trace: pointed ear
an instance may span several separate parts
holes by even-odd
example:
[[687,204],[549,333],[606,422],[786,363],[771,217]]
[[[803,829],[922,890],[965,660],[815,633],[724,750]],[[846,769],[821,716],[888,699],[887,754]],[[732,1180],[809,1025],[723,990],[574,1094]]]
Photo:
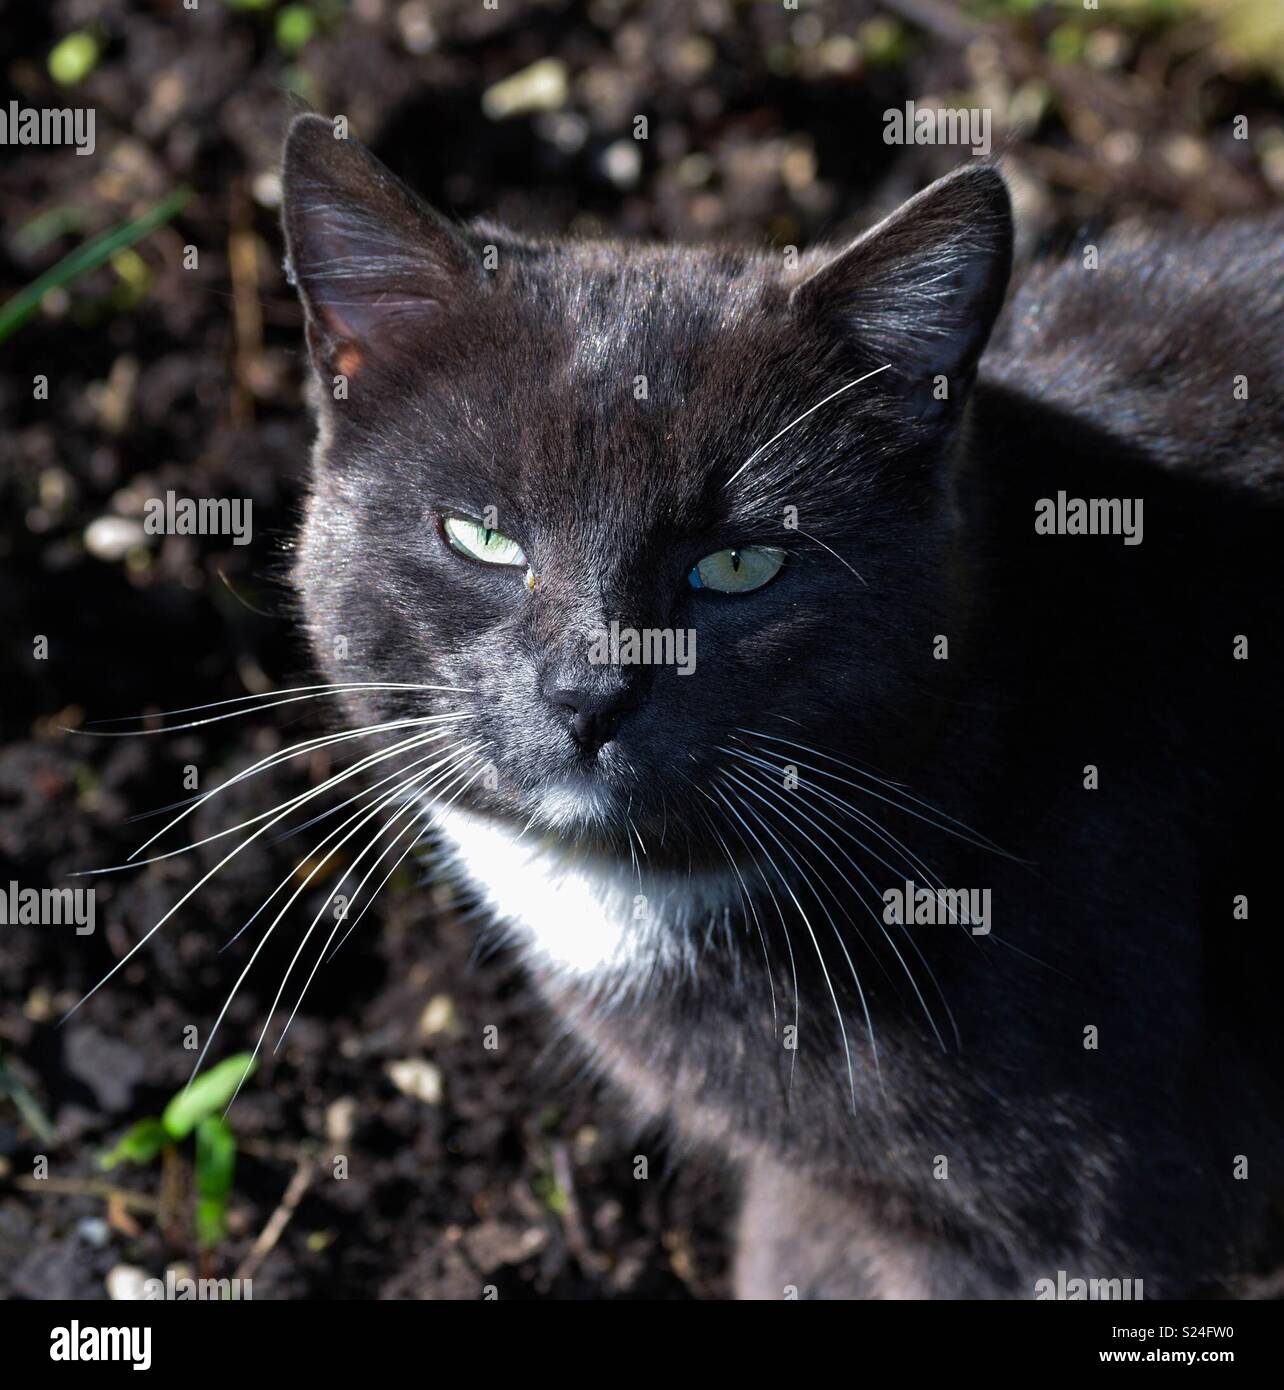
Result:
[[[910,384],[913,407],[927,416],[942,414],[942,404],[955,407],[965,398],[1006,291],[1012,256],[1012,220],[1006,184],[992,165],[968,165],[930,185],[816,271],[792,292],[792,304],[813,320],[821,320]],[[942,377],[949,391],[943,401],[939,387]]]
[[288,254],[287,269],[305,307],[309,348],[318,371],[354,376],[371,362],[385,362],[412,352],[424,341],[420,331],[475,293],[482,282],[480,264],[460,232],[419,200],[368,151],[352,139],[336,138],[333,123],[315,114],[296,117],[286,137],[283,165],[283,218]]

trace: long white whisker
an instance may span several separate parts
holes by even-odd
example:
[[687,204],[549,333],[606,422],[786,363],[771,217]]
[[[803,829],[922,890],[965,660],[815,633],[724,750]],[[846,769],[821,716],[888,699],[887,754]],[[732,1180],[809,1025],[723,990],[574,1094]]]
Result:
[[[147,715],[127,716],[93,722],[98,723],[127,722],[132,719],[159,718],[253,700],[264,700],[267,696],[288,695],[292,698],[267,701],[221,715],[157,729],[125,731],[104,731],[91,728],[66,729],[65,732],[91,737],[116,738],[159,735],[197,727],[278,706],[359,690],[403,690],[471,694],[476,692],[467,688],[399,683],[356,682],[346,684],[288,688],[266,692],[261,695],[250,695]],[[292,691],[306,691],[317,693],[292,695]]]
[[[354,813],[320,843],[324,844],[337,836],[350,825],[352,826],[307,873],[264,932],[239,975],[222,1007],[198,1056],[189,1084],[198,1072],[243,982],[289,908],[346,842],[391,802],[422,780],[431,777],[439,765],[435,765],[399,782],[373,806]],[[246,1070],[246,1075],[258,1054],[262,1041],[280,996],[279,991]],[[448,752],[445,761],[451,760],[455,755]]]
[[462,713],[447,714],[400,719],[310,738],[268,755],[201,796],[151,837],[128,857],[132,860],[206,802],[259,772],[312,751],[330,747],[374,734],[408,728],[452,722],[472,717]]
[[[328,785],[324,784],[301,796],[288,810],[279,813],[240,843],[213,867],[166,912],[159,920],[85,995],[62,1016],[61,1023],[65,1023],[104,985],[133,958],[160,928],[207,882],[222,868],[275,824],[286,817],[299,805],[326,791]],[[372,756],[350,770],[348,775],[360,769],[362,765],[380,761],[403,750],[399,746]],[[425,741],[437,735],[423,735]]]
[[699,804],[695,803],[694,808],[717,841],[738,882],[741,902],[747,915],[751,918],[759,939],[764,959],[769,987],[774,1036],[778,1036],[779,1030],[773,973],[765,935],[752,895],[749,891],[738,863],[713,819]]
[[[418,746],[419,734],[400,741],[390,747],[365,756],[350,767],[333,774],[316,787],[292,797],[285,802],[232,826],[178,848],[141,859],[132,857],[122,864],[71,873],[69,877],[93,876],[127,871],[186,854],[204,845],[236,833],[244,828],[279,812],[285,816],[314,793],[325,791],[348,779],[382,757],[409,747]],[[232,785],[231,780],[205,794],[208,798]],[[133,852],[135,856],[157,839],[163,830]],[[449,731],[435,731],[435,737],[445,737]],[[170,824],[178,824],[180,817]],[[198,809],[194,804],[189,810]],[[457,716],[462,719],[471,716]]]
[[909,807],[831,772],[813,766],[810,770],[846,785],[853,786],[901,811],[975,846],[1009,859],[1015,858],[980,833],[953,817],[888,781],[855,765],[794,740],[768,734],[758,730],[740,728],[739,732],[791,746],[844,767],[870,780],[897,791],[915,804],[941,817],[946,824],[918,814]]
[[[909,980],[926,1018],[942,1049],[946,1050],[945,1042],[912,972],[886,927],[876,912],[857,890],[830,855],[788,814],[782,805],[777,805],[777,812],[800,833],[839,875],[876,924],[895,955],[898,962]],[[878,890],[866,871],[821,824],[816,821],[801,807],[791,807],[794,811],[828,840],[857,872],[878,900]],[[773,787],[773,797],[779,801],[781,794],[778,788]],[[912,941],[912,937],[906,932],[907,940]]]
[[[820,894],[816,892],[809,876],[787,844],[772,830],[766,819],[757,813],[753,813],[756,821],[778,846],[794,867],[824,913],[839,944],[856,987],[870,1041],[872,1057],[881,1088],[881,1072],[873,1028],[863,988],[838,924]],[[813,942],[840,1026],[847,1062],[851,1103],[853,1114],[856,1107],[852,1058],[845,1025],[837,999],[836,991],[830,979],[818,941],[798,900],[786,881],[786,887],[798,907]],[[770,808],[771,804],[729,769],[726,774],[744,790],[748,791]]]
[[[293,970],[318,924],[341,886],[346,882],[365,856],[369,854],[402,813],[398,811],[380,827],[370,841],[341,877],[319,909],[303,936],[283,975],[281,982],[266,1015],[265,1022],[256,1042],[249,1062],[236,1089],[229,1100],[226,1109],[231,1108],[262,1047]],[[435,774],[425,788],[418,789],[414,798],[405,809],[413,809],[420,795],[429,794],[447,778],[452,779],[458,775],[460,759],[484,746],[476,741],[462,750],[457,746],[450,751],[445,760],[449,765],[439,774],[435,768],[428,771]],[[299,1008],[302,1004],[312,980],[324,956],[326,947],[338,929],[340,922],[336,921],[327,940],[317,958],[274,1049],[279,1049]],[[266,944],[273,931],[290,904],[288,902],[268,930],[233,988],[233,992],[219,1017],[220,1022],[241,982],[252,966],[258,953]],[[382,858],[382,853],[370,867],[353,894],[354,901]],[[388,802],[383,803],[367,816],[336,846],[336,850]],[[416,779],[411,779],[410,784],[402,783],[389,797],[403,796],[410,790]],[[396,838],[384,853],[396,846]],[[212,1030],[207,1046],[214,1039]],[[478,768],[473,780],[483,769]]]
[[868,583],[860,573],[840,554],[825,542],[796,526],[794,530],[826,551],[848,569],[862,584],[869,588]]
[[[314,846],[311,852],[284,877],[267,897],[219,951],[227,951],[292,881],[304,862],[327,844],[362,811],[357,811],[339,826],[333,829]],[[390,782],[402,777],[411,770],[435,759],[448,759],[452,749],[459,745],[451,745],[445,750],[435,748],[424,756],[402,765],[333,808],[337,812],[359,800],[364,800]],[[439,741],[445,734],[437,733],[431,736],[422,736],[411,743],[407,751]]]
[[[795,1048],[791,1051],[790,1068],[790,1088],[792,1092],[798,1038],[800,1031],[800,996],[794,955],[783,908],[762,871],[758,869],[759,875],[770,896],[779,916],[790,961],[795,1007]],[[724,795],[720,786],[715,783],[712,788],[714,792],[749,835],[753,834],[730,800]],[[753,836],[769,866],[793,897],[783,875],[757,837]],[[741,832],[737,832],[748,850],[748,843]],[[757,868],[757,860],[750,849],[750,855]]]
[[874,376],[890,368],[890,362],[848,383],[824,398],[794,419],[763,445],[758,448],[725,483],[724,487],[730,486],[761,454],[795,426],[833,399]]

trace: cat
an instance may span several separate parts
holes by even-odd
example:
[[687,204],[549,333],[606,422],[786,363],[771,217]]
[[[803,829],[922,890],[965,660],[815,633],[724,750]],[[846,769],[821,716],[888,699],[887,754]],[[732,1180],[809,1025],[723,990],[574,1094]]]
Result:
[[[974,162],[932,184],[846,247],[780,251],[529,239],[485,220],[460,227],[423,204],[364,148],[307,114],[286,137],[283,218],[289,272],[303,303],[318,434],[293,576],[301,618],[327,680],[434,685],[434,690],[353,690],[344,700],[352,723],[457,715],[455,743],[405,795],[421,795],[448,860],[520,955],[539,991],[634,1115],[721,1156],[743,1185],[733,1282],[740,1298],[1035,1298],[1059,1279],[1142,1280],[1146,1297],[1236,1293],[1275,1256],[1284,1146],[1271,810],[1280,775],[1280,502],[1284,492],[1284,221],[1117,231],[1069,257],[1013,271],[1013,221],[1003,174]],[[605,633],[691,635],[690,662],[601,660]]]

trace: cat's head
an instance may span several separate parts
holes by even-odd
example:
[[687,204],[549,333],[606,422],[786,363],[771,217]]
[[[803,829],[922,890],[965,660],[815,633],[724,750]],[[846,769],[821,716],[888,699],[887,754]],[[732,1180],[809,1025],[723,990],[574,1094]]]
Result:
[[843,250],[805,253],[531,240],[490,223],[458,227],[424,206],[365,150],[318,117],[299,117],[286,141],[284,189],[289,263],[304,305],[321,431],[295,575],[315,649],[330,680],[448,687],[452,690],[354,691],[349,714],[365,723],[456,711],[469,718],[447,728],[485,771],[462,790],[464,805],[580,835],[677,825],[726,760],[720,750],[753,729],[881,760],[915,738],[933,665],[931,644],[956,603],[950,473],[976,365],[1007,287],[1012,237],[1006,187],[992,167],[970,166],[935,184]]

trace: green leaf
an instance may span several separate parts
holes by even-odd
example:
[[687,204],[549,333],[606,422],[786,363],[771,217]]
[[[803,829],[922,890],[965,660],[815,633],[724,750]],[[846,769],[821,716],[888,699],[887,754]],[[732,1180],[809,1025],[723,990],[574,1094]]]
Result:
[[190,197],[190,190],[179,189],[135,220],[111,230],[75,249],[0,307],[0,343],[17,330],[36,310],[49,291],[67,286],[100,267],[122,251],[140,241],[176,215]]
[[122,1162],[141,1164],[150,1162],[169,1141],[170,1137],[163,1124],[153,1117],[136,1122],[120,1139],[112,1150],[101,1156],[99,1161],[101,1169],[110,1170]]
[[162,1119],[165,1129],[174,1140],[182,1140],[205,1118],[225,1108],[240,1085],[254,1070],[255,1064],[251,1054],[238,1054],[225,1060],[193,1080],[185,1089],[174,1096],[166,1107]]
[[205,1249],[217,1246],[226,1234],[226,1207],[234,1176],[236,1157],[236,1141],[231,1128],[221,1116],[207,1116],[198,1123],[196,1130],[196,1160],[195,1173],[198,1198],[196,1216],[198,1243]]

